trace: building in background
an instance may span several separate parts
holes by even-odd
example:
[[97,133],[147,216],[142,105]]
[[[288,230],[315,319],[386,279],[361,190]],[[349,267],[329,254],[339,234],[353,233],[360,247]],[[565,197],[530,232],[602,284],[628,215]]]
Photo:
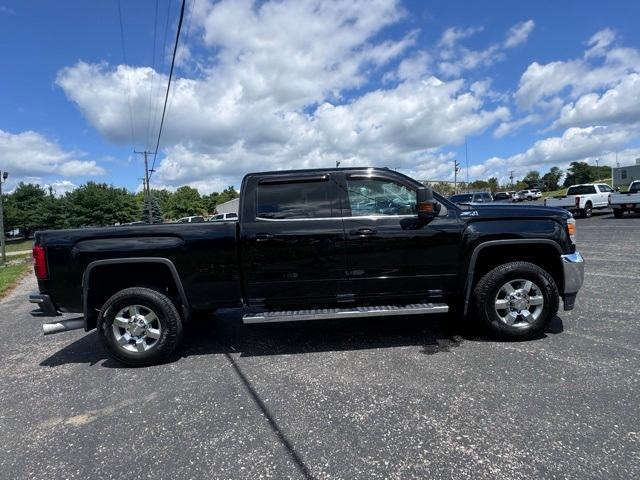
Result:
[[238,213],[239,205],[239,198],[238,198],[216,205],[216,211],[218,214],[225,213]]
[[638,158],[635,165],[626,166],[620,167],[616,167],[612,168],[613,182],[613,188],[627,186],[634,180],[640,180],[640,158]]

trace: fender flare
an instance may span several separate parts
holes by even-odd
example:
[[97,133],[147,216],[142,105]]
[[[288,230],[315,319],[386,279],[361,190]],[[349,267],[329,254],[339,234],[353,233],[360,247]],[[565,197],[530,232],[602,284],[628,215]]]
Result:
[[468,266],[464,289],[464,309],[463,313],[466,317],[468,311],[474,278],[475,265],[478,257],[482,250],[488,247],[503,245],[548,245],[552,246],[558,251],[558,255],[562,255],[562,247],[556,242],[549,239],[508,239],[506,240],[493,240],[484,242],[476,246],[473,251]]
[[128,264],[137,263],[149,263],[162,264],[168,268],[175,283],[182,303],[183,313],[187,321],[191,315],[191,308],[181,279],[175,266],[171,260],[161,257],[130,257],[128,258],[121,258],[98,260],[89,263],[85,269],[82,278],[82,293],[83,313],[85,324],[85,331],[88,331],[94,327],[88,328],[95,323],[96,318],[96,313],[90,309],[88,304],[90,276],[93,270],[97,267],[108,265]]

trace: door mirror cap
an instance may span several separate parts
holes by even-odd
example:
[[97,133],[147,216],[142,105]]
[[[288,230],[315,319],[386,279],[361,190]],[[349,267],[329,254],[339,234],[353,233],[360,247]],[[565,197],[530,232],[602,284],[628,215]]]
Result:
[[427,187],[420,187],[417,191],[417,212],[420,223],[425,224],[434,219],[438,214],[440,210],[440,204],[435,201],[433,197],[433,191]]

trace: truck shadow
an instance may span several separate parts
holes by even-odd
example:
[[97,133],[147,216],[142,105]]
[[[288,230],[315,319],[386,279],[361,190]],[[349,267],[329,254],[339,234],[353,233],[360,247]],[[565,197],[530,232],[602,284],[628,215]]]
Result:
[[[239,353],[241,357],[301,354],[323,352],[377,349],[413,346],[419,348],[421,353],[428,355],[450,352],[466,341],[483,342],[501,342],[493,337],[486,336],[483,332],[469,324],[449,315],[440,315],[321,321],[251,325],[243,325],[240,312],[230,310],[213,317],[201,320],[187,329],[182,349],[171,361],[191,356]],[[94,365],[103,361],[102,366],[109,368],[122,368],[121,364],[108,358],[107,352],[101,347],[95,330],[60,350],[41,362],[40,366],[54,367],[72,363]],[[543,334],[529,341],[541,340],[550,334],[560,333],[564,330],[562,320],[556,316]]]

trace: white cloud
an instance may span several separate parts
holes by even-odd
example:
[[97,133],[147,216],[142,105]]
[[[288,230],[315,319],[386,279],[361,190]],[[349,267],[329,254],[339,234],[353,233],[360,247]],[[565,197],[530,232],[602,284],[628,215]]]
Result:
[[58,144],[48,139],[41,134],[33,131],[27,131],[15,134],[0,129],[0,157],[3,169],[9,172],[14,182],[29,177],[58,176],[98,176],[106,173],[104,169],[97,165],[95,161],[80,160],[77,153],[64,151]]
[[483,50],[471,50],[460,45],[460,41],[482,31],[482,28],[474,28],[462,29],[454,27],[445,30],[438,44],[440,61],[437,68],[441,74],[451,77],[457,77],[465,71],[481,67],[487,67],[505,58],[506,50],[516,47],[527,40],[535,25],[534,20],[527,20],[511,27],[508,31],[504,42],[491,45]]
[[[163,137],[164,153],[153,179],[158,185],[191,184],[207,192],[237,182],[242,174],[252,170],[332,166],[337,161],[402,167],[426,156],[432,159],[434,149],[464,141],[464,136],[480,133],[495,123],[509,120],[508,108],[484,106],[494,98],[485,82],[468,85],[462,80],[443,81],[427,76],[429,57],[425,51],[406,58],[406,51],[417,41],[414,30],[394,40],[376,41],[380,32],[403,17],[404,12],[395,0],[329,2],[287,0],[280,2],[203,2],[194,13],[194,32],[210,60],[197,76],[175,78]],[[129,98],[134,114],[133,128],[138,144],[148,143],[146,130],[147,112],[150,81],[162,85],[167,79],[150,69],[79,62],[60,71],[56,82],[103,136],[116,143],[129,143],[131,135]],[[395,78],[398,84],[354,96],[353,89],[364,88],[371,77],[383,77],[392,59],[400,60]],[[196,49],[191,50],[192,61],[196,60]]]
[[558,119],[554,124],[555,127],[578,126],[599,123],[613,124],[618,123],[633,123],[640,122],[640,73],[633,73],[622,78],[620,82],[614,87],[601,94],[591,93],[582,96],[574,103],[570,103],[564,106]]
[[595,34],[589,42],[590,48],[583,57],[566,61],[555,61],[543,65],[536,62],[531,63],[521,77],[515,97],[521,108],[532,109],[540,102],[568,92],[571,98],[576,98],[591,91],[614,86],[629,73],[640,72],[640,52],[635,49],[619,47],[612,47],[614,39],[612,31],[607,29]]
[[535,22],[532,20],[528,20],[517,24],[511,27],[508,32],[504,44],[504,48],[512,48],[521,44],[526,41],[533,30],[535,26]]

